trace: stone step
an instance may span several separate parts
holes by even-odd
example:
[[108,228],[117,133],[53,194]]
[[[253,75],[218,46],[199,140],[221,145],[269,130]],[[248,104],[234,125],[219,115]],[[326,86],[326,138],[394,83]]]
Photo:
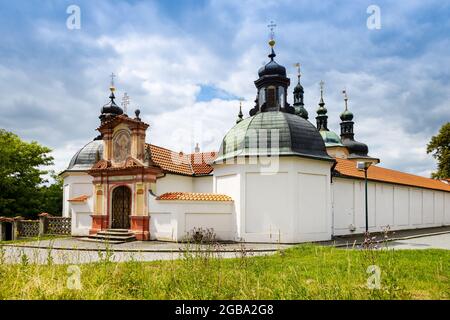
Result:
[[132,232],[127,231],[125,232],[120,231],[106,230],[101,230],[103,231],[98,231],[97,235],[104,235],[121,236],[132,236],[135,234]]
[[129,229],[108,229],[106,230],[101,230],[104,231],[119,233],[129,233]]
[[[85,238],[80,238],[81,241],[83,241],[97,243],[101,243],[105,244],[106,242],[106,240],[104,239],[99,239],[91,237],[83,237]],[[128,241],[118,240],[107,240],[107,243],[110,244],[121,244],[126,242]]]
[[125,242],[134,241],[136,240],[136,238],[134,234],[130,235],[120,235],[102,234],[98,234],[96,235],[90,236],[90,238],[111,241],[121,241]]

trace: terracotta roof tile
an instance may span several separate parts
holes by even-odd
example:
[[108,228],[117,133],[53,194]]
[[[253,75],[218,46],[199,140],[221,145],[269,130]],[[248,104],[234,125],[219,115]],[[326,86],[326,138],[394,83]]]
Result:
[[[368,170],[368,179],[370,180],[391,183],[412,186],[430,189],[439,190],[450,192],[450,186],[442,182],[441,181],[393,170],[384,168],[377,166],[371,166]],[[358,178],[364,178],[364,172],[357,169],[354,161],[336,158],[337,164],[335,169],[343,176]]]
[[190,155],[192,169],[193,169],[195,175],[205,175],[209,174],[213,171],[213,167],[211,165],[216,158],[218,153],[214,152],[207,152],[199,153],[201,152],[197,153],[194,153]]
[[193,201],[233,201],[231,197],[226,195],[209,193],[202,193],[180,192],[167,192],[169,193],[164,193],[164,194],[157,197],[157,200],[172,200]]
[[[146,145],[150,149],[152,156],[152,160],[165,171],[173,173],[191,176],[198,176],[211,174],[213,171],[212,163],[217,156],[217,152],[210,152],[187,154],[179,153],[157,146],[150,144]],[[371,166],[368,171],[368,177],[370,180],[411,186],[446,191],[450,191],[450,185],[441,181],[388,169],[377,166]],[[358,170],[354,161],[337,158],[336,170],[340,175],[355,178],[364,178],[364,173]]]
[[190,154],[186,154],[181,152],[177,153],[168,149],[157,146],[151,144],[147,144],[147,148],[150,148],[151,157],[153,162],[164,170],[168,172],[179,174],[192,176],[197,175],[209,175],[213,170],[211,164],[217,156],[217,152],[210,152]]
[[90,198],[86,195],[80,195],[82,196],[75,197],[68,200],[70,202],[84,202],[88,200],[86,199]]

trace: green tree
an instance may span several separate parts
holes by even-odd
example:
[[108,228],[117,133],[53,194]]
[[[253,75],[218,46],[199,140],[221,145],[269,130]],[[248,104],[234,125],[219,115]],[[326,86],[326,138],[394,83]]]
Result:
[[43,185],[39,188],[40,198],[39,196],[40,202],[38,208],[39,213],[44,212],[49,213],[53,215],[62,215],[63,193],[63,180],[57,175],[53,172],[51,172],[51,176],[55,183]]
[[433,136],[427,146],[427,154],[432,153],[433,157],[437,160],[438,164],[438,170],[432,173],[432,177],[436,179],[446,179],[450,178],[450,122],[448,122],[442,126],[439,132],[436,136]]
[[[20,215],[26,217],[34,217],[43,207],[43,195],[48,193],[48,187],[43,186],[43,183],[47,182],[43,177],[47,172],[41,168],[53,164],[53,157],[50,156],[51,149],[40,145],[36,141],[28,142],[22,141],[17,135],[0,128],[0,215],[9,216],[13,216]],[[54,187],[50,190],[54,191]]]

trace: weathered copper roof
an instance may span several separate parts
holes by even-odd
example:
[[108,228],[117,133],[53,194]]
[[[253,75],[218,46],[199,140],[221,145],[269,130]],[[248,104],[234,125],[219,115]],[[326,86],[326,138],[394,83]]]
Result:
[[294,114],[277,111],[270,112],[262,112],[243,120],[234,126],[226,135],[223,140],[219,156],[215,161],[219,162],[223,160],[236,157],[255,156],[296,156],[312,158],[320,160],[335,161],[327,153],[323,139],[316,128],[308,121]]

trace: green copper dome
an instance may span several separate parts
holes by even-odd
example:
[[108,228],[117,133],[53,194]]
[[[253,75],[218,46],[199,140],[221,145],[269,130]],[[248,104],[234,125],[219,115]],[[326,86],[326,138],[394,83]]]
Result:
[[341,113],[340,117],[342,121],[352,121],[353,117],[353,113],[346,109],[347,110],[345,110]]
[[316,127],[306,120],[294,114],[277,111],[270,112],[262,112],[243,120],[234,126],[226,135],[223,139],[218,158],[214,161],[217,163],[230,158],[245,156],[260,156],[275,155],[286,156],[292,155],[323,160],[334,161],[327,153],[324,142]]
[[344,146],[341,141],[340,137],[335,133],[331,131],[329,131],[321,130],[320,133],[324,142],[326,147],[329,147]]

